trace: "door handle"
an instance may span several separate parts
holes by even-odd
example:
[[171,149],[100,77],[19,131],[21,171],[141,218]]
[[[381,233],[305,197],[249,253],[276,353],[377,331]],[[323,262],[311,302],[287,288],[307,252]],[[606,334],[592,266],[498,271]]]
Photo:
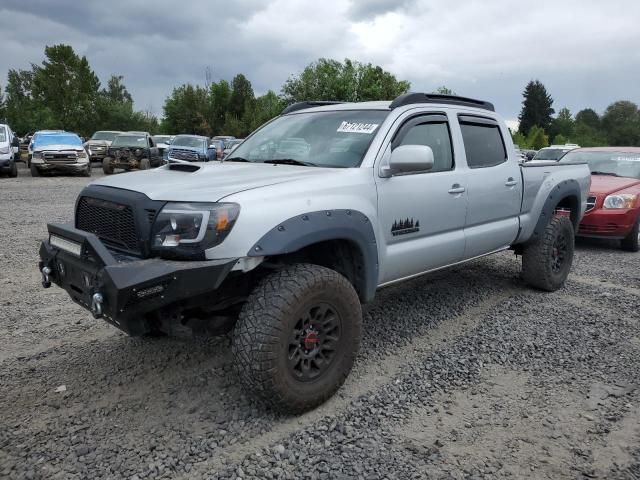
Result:
[[448,190],[448,193],[453,194],[459,194],[465,192],[465,188],[456,183],[457,184],[452,185],[451,189]]
[[507,186],[509,187],[517,185],[518,182],[513,179],[513,177],[509,177],[505,184],[505,186]]

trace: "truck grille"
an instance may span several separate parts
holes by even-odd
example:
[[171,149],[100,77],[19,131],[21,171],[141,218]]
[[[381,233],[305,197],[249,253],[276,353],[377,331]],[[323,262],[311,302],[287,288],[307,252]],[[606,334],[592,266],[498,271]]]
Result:
[[72,151],[72,152],[43,152],[43,158],[46,163],[73,163],[77,162],[77,153]]
[[589,196],[587,200],[586,207],[586,212],[590,212],[589,211],[594,209],[596,204],[596,197],[594,196]]
[[134,213],[132,207],[104,200],[84,196],[79,199],[76,214],[76,228],[93,233],[106,243],[118,248],[137,253],[140,251]]
[[182,149],[178,149],[172,148],[169,152],[169,158],[172,158],[180,160],[191,161],[198,161],[198,156],[197,152],[190,150]]

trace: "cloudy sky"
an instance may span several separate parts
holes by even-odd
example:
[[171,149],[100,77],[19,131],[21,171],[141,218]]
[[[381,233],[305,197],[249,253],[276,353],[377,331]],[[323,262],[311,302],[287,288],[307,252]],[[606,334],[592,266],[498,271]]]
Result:
[[460,94],[490,100],[507,119],[515,119],[520,109],[522,90],[529,79],[539,78],[553,95],[556,110],[566,105],[574,112],[589,106],[600,112],[611,102],[622,98],[640,102],[640,0],[540,0],[524,3],[511,0],[324,0],[319,2],[300,0],[189,0],[175,1],[104,0],[3,0],[0,6],[0,85],[5,84],[8,68],[28,68],[30,64],[42,62],[44,46],[64,42],[86,57],[103,82],[112,74],[122,74],[138,108],[161,114],[164,99],[174,86],[187,82],[204,84],[206,68],[210,68],[214,80],[244,73],[252,82],[257,94],[272,88],[278,92],[285,79],[319,57],[349,58],[381,65],[401,79],[410,80],[413,91],[431,91],[443,84]]

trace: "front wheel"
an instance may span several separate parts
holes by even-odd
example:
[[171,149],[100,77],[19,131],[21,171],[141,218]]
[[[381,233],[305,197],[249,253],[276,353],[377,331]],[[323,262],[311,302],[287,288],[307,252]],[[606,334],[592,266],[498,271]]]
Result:
[[621,249],[632,252],[638,252],[640,249],[640,218],[639,218],[631,231],[621,242]]
[[574,230],[570,218],[565,216],[555,216],[551,220],[539,238],[524,249],[522,261],[522,277],[527,284],[539,289],[549,291],[555,291],[563,286],[571,268],[574,254]]
[[114,168],[110,161],[113,160],[109,157],[105,157],[102,162],[103,171],[105,175],[113,174],[114,170]]
[[11,178],[16,178],[18,175],[18,171],[16,162],[14,161],[12,164],[11,168],[8,175]]
[[31,164],[30,167],[30,172],[32,177],[39,177],[40,175],[40,173],[37,167],[33,164]]
[[362,312],[358,296],[349,281],[337,272],[317,265],[297,264],[282,269],[266,277],[252,292],[242,310],[233,332],[233,353],[240,379],[248,389],[273,408],[290,413],[296,413],[314,408],[330,398],[341,386],[350,372],[359,348],[361,334]]
[[144,158],[140,160],[139,165],[139,169],[144,170],[150,169],[150,161],[148,158]]

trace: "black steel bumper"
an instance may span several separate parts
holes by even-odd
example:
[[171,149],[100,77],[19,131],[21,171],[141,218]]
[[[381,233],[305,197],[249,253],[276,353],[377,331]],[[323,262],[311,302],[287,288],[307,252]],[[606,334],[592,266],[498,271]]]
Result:
[[41,243],[39,268],[43,276],[43,286],[47,289],[53,282],[64,289],[74,301],[91,311],[96,318],[103,318],[130,335],[145,334],[149,329],[147,314],[216,289],[224,281],[237,259],[197,261],[171,261],[159,259],[141,259],[114,254],[93,234],[76,229],[70,225],[48,224],[49,238]]

